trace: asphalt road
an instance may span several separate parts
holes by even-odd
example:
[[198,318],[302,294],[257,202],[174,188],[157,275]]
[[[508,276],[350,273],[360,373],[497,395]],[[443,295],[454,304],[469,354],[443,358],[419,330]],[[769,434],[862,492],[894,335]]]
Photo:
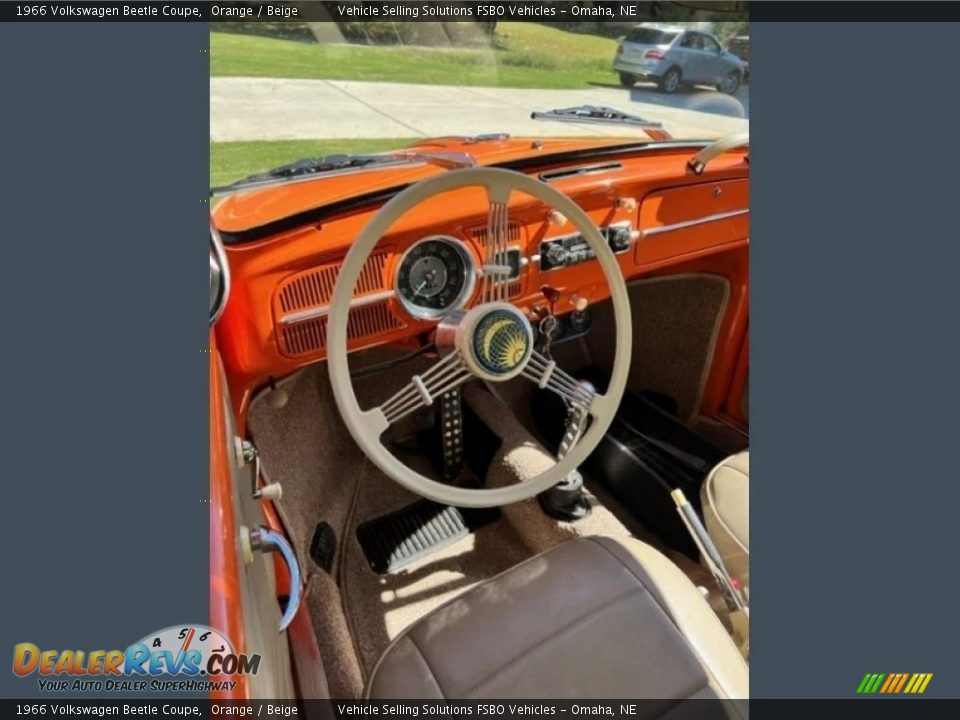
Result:
[[628,89],[615,85],[597,84],[587,89],[557,90],[422,85],[374,82],[219,77],[211,79],[211,141],[404,137],[428,137],[453,134],[470,135],[493,132],[538,136],[619,136],[636,134],[631,128],[536,121],[529,119],[532,111],[586,104],[603,105],[663,123],[666,130],[678,138],[708,137],[747,130],[749,110],[749,87],[741,87],[735,96],[728,96],[711,89],[682,89],[670,96],[659,92],[650,84]]

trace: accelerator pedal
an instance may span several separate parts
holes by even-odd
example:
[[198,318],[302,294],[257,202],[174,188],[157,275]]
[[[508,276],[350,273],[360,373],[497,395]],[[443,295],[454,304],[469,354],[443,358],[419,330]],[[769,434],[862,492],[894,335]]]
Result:
[[357,529],[357,537],[371,569],[378,574],[385,574],[396,571],[418,559],[449,545],[499,518],[501,512],[496,508],[458,508],[441,504],[428,500],[422,500],[396,512],[362,523]]

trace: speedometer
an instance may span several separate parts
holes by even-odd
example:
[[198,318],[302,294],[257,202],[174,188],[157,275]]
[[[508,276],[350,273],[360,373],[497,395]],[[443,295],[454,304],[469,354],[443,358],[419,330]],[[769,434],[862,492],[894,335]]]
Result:
[[462,305],[472,292],[475,280],[474,266],[469,252],[460,240],[445,236],[432,236],[419,241],[406,251],[399,265],[396,286],[399,297],[406,310],[416,317],[428,319],[441,317],[449,311]]

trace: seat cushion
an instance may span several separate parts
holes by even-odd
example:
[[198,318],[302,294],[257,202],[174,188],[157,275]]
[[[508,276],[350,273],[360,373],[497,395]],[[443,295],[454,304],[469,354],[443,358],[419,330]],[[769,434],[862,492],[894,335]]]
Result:
[[747,667],[715,614],[685,575],[659,552],[635,539],[591,537],[565,543],[529,560],[451,600],[407,629],[391,644],[375,668],[367,686],[367,697],[396,699],[645,698],[669,699],[747,697]]
[[729,572],[745,586],[749,587],[749,452],[745,451],[728,458],[716,466],[704,482],[701,493],[705,524],[710,535],[721,554]]

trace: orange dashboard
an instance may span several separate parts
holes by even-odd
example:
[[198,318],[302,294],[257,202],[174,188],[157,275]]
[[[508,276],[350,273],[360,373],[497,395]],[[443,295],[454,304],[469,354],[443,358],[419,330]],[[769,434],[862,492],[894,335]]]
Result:
[[[749,222],[748,166],[745,151],[732,152],[715,160],[703,175],[694,175],[686,166],[691,150],[671,149],[540,167],[532,172],[572,198],[608,236],[625,277],[629,280],[747,243]],[[232,380],[247,390],[325,357],[328,312],[339,267],[352,242],[379,207],[367,206],[277,231],[253,241],[225,247],[232,278],[230,299],[218,326],[218,342]],[[392,226],[368,260],[355,289],[347,330],[351,350],[387,344],[418,346],[429,337],[446,302],[468,307],[477,301],[480,283],[474,281],[485,257],[488,203],[484,190],[473,188],[445,194],[423,203]],[[585,253],[574,227],[538,201],[514,192],[508,207],[508,245],[512,259],[508,299],[534,314],[547,304],[542,288],[549,285],[555,292],[554,311],[557,315],[590,307],[609,296],[599,264]],[[447,280],[464,272],[461,284],[442,285],[436,278]]]

